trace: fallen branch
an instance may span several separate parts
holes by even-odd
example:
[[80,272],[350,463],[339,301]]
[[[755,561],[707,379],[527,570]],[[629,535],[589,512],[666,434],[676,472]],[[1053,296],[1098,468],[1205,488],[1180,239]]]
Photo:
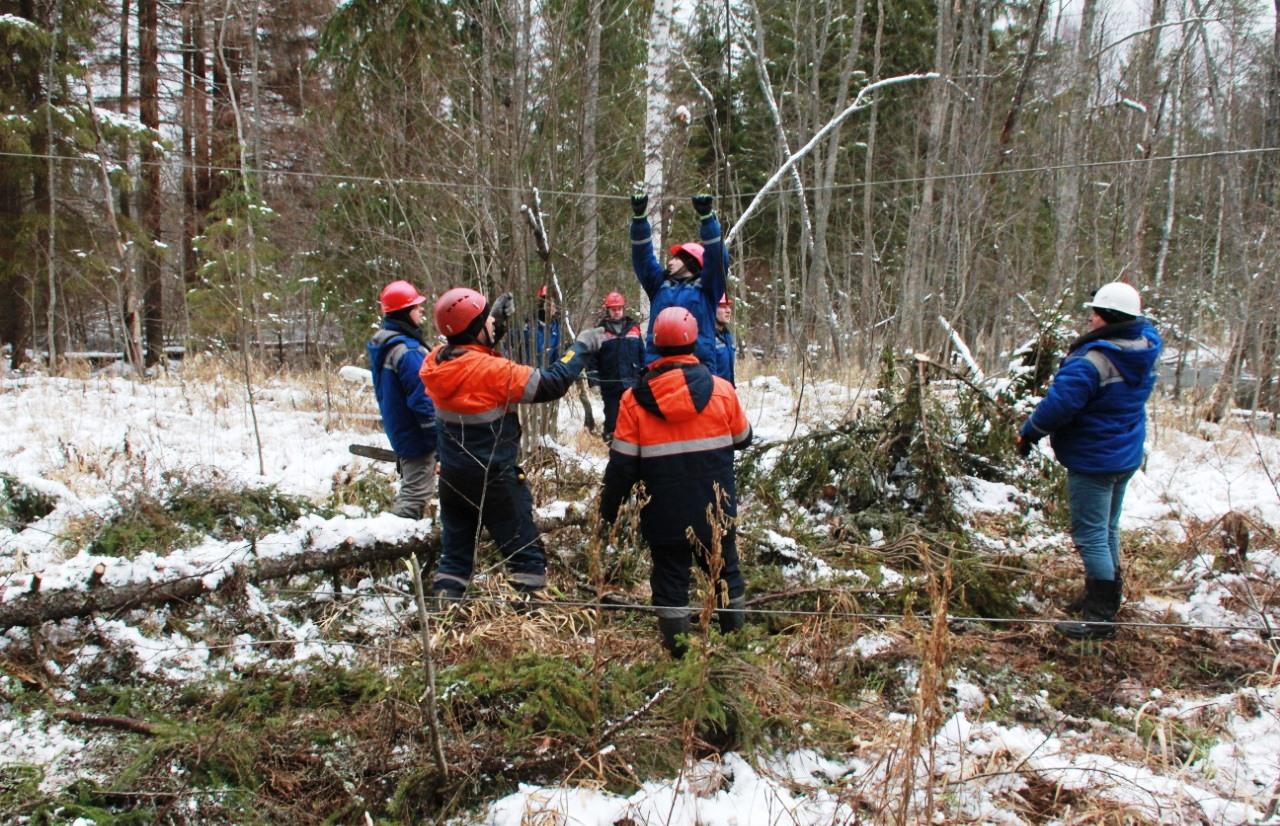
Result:
[[106,715],[92,714],[69,710],[60,710],[52,712],[55,718],[63,721],[97,727],[118,729],[151,736],[155,735],[160,731],[158,726],[143,720],[115,715]]
[[[142,606],[187,601],[247,582],[254,583],[317,572],[332,572],[360,565],[403,558],[416,551],[439,552],[439,539],[435,537],[415,537],[398,542],[376,542],[363,546],[350,539],[332,547],[255,560],[228,566],[221,577],[210,577],[214,570],[158,582],[145,581],[116,586],[98,585],[91,590],[72,588],[29,592],[0,604],[0,630],[18,626],[32,627],[48,621],[100,614],[112,614]],[[541,521],[540,529],[547,530],[582,522],[582,515],[571,513],[564,518]]]

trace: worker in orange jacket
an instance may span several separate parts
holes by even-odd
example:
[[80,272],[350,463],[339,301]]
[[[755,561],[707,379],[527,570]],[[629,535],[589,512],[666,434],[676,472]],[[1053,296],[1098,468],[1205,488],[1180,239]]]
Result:
[[533,500],[517,462],[521,429],[516,405],[550,401],[563,397],[584,367],[588,354],[598,351],[603,334],[599,328],[584,331],[561,358],[543,369],[522,365],[503,356],[496,348],[514,308],[510,293],[501,297],[492,309],[482,294],[468,288],[454,288],[443,294],[434,306],[435,324],[448,343],[430,352],[419,374],[436,407],[442,551],[431,589],[438,602],[462,598],[473,574],[475,546],[480,527],[487,529],[508,569],[510,580],[517,590],[531,594],[546,585],[545,551],[532,515]]
[[745,621],[745,583],[740,571],[736,543],[736,498],[733,453],[749,444],[753,433],[734,389],[726,380],[713,376],[694,354],[698,338],[698,322],[685,307],[669,307],[660,312],[653,325],[654,341],[660,355],[633,389],[623,395],[605,474],[599,512],[607,525],[615,523],[620,505],[637,481],[643,482],[649,498],[640,515],[641,531],[652,553],[651,589],[663,645],[675,658],[683,655],[690,622],[688,603],[692,562],[710,573],[712,560],[720,558],[716,575],[717,619],[724,633],[740,629]]

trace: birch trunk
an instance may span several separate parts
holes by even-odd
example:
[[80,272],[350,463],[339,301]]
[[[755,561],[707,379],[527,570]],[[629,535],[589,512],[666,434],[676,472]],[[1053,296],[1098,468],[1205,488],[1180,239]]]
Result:
[[1085,154],[1084,148],[1095,62],[1091,60],[1098,0],[1083,0],[1079,33],[1071,71],[1073,79],[1061,153],[1062,169],[1057,179],[1055,205],[1056,232],[1051,276],[1052,292],[1058,293],[1065,289],[1075,293],[1079,288],[1079,266],[1076,235],[1079,215],[1080,184],[1082,173],[1080,166]]
[[[662,249],[661,234],[664,223],[665,177],[664,148],[670,109],[669,88],[669,70],[671,59],[671,31],[673,0],[655,0],[650,18],[646,75],[646,99],[644,145],[644,186],[650,197],[654,249]],[[642,296],[643,312],[648,313],[647,296]]]

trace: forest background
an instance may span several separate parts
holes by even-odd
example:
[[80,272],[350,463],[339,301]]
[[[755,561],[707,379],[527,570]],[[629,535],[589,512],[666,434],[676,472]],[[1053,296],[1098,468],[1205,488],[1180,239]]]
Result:
[[377,318],[376,293],[388,280],[406,278],[430,295],[457,284],[515,293],[529,310],[539,285],[553,284],[576,327],[595,318],[603,294],[616,288],[641,301],[629,264],[627,194],[642,180],[654,197],[657,235],[679,240],[696,232],[687,196],[710,188],[731,240],[736,327],[747,351],[873,365],[886,350],[941,353],[964,341],[981,367],[996,365],[1029,334],[1076,310],[1094,286],[1120,278],[1136,284],[1177,350],[1207,343],[1226,354],[1214,405],[1225,410],[1229,385],[1248,371],[1255,407],[1277,409],[1274,372],[1280,336],[1280,274],[1274,266],[1280,160],[1280,28],[1273,8],[1258,0],[1078,0],[1063,5],[1042,0],[698,0],[395,0],[174,0],[5,0],[0,20],[0,341],[13,368],[86,351],[115,351],[141,370],[184,348],[282,361],[352,359]]

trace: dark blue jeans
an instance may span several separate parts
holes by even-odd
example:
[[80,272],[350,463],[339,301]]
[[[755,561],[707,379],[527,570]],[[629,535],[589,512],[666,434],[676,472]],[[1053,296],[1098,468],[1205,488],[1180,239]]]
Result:
[[1119,523],[1126,487],[1136,470],[1106,474],[1087,474],[1068,470],[1068,500],[1071,522],[1071,536],[1082,558],[1087,579],[1114,580],[1120,567],[1120,540]]
[[442,468],[439,481],[441,532],[441,554],[432,587],[465,590],[473,573],[476,539],[482,526],[489,532],[509,572],[510,578],[518,587],[539,588],[545,585],[545,557],[541,539],[532,517],[533,500],[528,487],[519,477],[518,468],[494,468],[487,474]]

